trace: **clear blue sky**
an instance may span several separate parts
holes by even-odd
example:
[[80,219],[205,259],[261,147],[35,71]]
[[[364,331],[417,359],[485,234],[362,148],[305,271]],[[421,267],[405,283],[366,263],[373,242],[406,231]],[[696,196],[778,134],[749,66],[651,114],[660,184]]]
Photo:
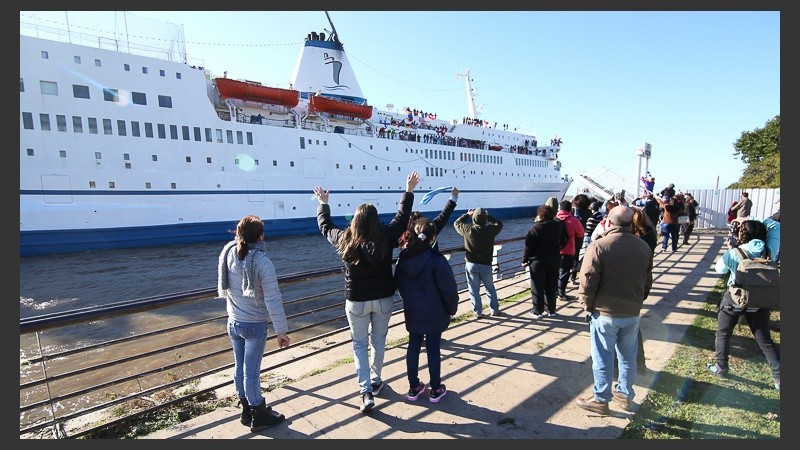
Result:
[[[458,119],[468,115],[464,83],[455,74],[468,67],[477,92],[476,105],[483,105],[482,119],[535,133],[540,142],[547,142],[557,133],[563,141],[561,156],[563,174],[594,173],[601,167],[610,167],[619,175],[634,181],[640,164],[635,152],[645,141],[653,145],[649,166],[658,190],[673,182],[678,189],[716,188],[724,188],[739,179],[746,165],[733,156],[733,144],[743,132],[760,128],[780,112],[780,11],[639,12],[609,11],[584,12],[502,11],[382,12],[329,11],[368,104],[382,108],[388,103],[437,113],[439,118]],[[170,12],[128,12],[128,33],[141,32],[145,17],[182,25],[190,62],[206,66],[216,77],[228,70],[228,77],[255,80],[271,86],[287,87],[302,43],[308,32],[331,30],[324,11]],[[35,17],[63,23],[68,16],[70,28],[123,29],[123,14],[80,12],[20,12],[21,21]]]

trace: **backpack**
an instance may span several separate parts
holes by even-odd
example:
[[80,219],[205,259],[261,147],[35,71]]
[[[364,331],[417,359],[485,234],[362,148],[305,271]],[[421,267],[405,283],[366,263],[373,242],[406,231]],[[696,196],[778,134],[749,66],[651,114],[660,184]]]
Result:
[[740,257],[735,276],[736,283],[728,287],[732,301],[736,306],[744,309],[749,308],[766,308],[774,310],[779,310],[780,276],[777,263],[767,258],[761,257],[752,259],[740,248],[736,248]]

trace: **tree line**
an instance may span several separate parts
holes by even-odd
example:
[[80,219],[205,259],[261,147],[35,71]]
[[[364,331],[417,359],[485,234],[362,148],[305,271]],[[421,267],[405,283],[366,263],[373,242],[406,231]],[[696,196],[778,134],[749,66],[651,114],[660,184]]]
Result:
[[744,131],[734,145],[734,157],[739,158],[747,165],[740,179],[728,186],[728,189],[761,188],[780,188],[780,114],[766,122],[764,127],[749,131]]

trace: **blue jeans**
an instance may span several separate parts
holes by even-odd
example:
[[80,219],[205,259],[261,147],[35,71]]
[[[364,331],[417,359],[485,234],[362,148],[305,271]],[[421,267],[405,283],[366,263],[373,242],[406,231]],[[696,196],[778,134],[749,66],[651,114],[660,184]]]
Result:
[[492,265],[488,264],[478,264],[467,261],[465,265],[465,270],[472,309],[477,314],[481,314],[483,308],[480,296],[480,287],[482,283],[489,297],[490,308],[494,310],[499,310],[499,304],[495,287],[493,281]]
[[612,385],[614,374],[614,359],[616,354],[619,375],[616,391],[622,393],[629,399],[633,399],[634,395],[633,385],[637,371],[638,329],[640,320],[639,316],[621,318],[604,316],[594,311],[590,324],[590,331],[592,366],[594,382],[593,390],[595,400],[607,403],[612,400]]
[[406,357],[407,375],[409,383],[409,389],[415,388],[419,383],[419,359],[423,337],[425,340],[428,368],[430,380],[430,386],[432,390],[440,389],[441,383],[441,356],[440,351],[441,337],[441,333],[427,334],[409,333],[409,339]]
[[672,252],[677,250],[679,230],[680,226],[677,224],[666,224],[667,229],[666,233],[662,231],[662,241],[661,245],[662,251],[666,250],[669,239],[672,239],[671,246]]
[[239,398],[246,398],[249,405],[256,406],[261,404],[263,400],[261,392],[260,377],[261,363],[265,350],[267,338],[267,322],[238,322],[228,318],[227,329],[231,341],[235,359],[234,374],[234,385]]
[[[361,302],[346,301],[346,313],[350,329],[355,361],[356,374],[361,394],[372,391],[371,384],[381,381],[381,373],[384,360],[385,346],[388,330],[388,326],[394,306],[392,297]],[[371,356],[368,350],[371,345]]]

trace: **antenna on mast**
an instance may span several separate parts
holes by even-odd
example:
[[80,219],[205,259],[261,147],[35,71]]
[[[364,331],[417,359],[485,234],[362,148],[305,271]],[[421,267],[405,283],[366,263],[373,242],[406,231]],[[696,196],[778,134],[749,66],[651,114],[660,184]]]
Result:
[[477,119],[479,113],[480,113],[479,109],[475,107],[474,98],[475,93],[473,88],[471,84],[470,71],[469,69],[465,69],[455,75],[457,79],[463,77],[465,78],[465,85],[467,97],[467,105],[469,113],[469,118]]
[[330,36],[333,41],[339,44],[341,44],[341,43],[338,37],[338,34],[333,24],[329,14],[328,11],[325,11],[326,16],[331,26],[333,32],[332,32],[331,36]]

